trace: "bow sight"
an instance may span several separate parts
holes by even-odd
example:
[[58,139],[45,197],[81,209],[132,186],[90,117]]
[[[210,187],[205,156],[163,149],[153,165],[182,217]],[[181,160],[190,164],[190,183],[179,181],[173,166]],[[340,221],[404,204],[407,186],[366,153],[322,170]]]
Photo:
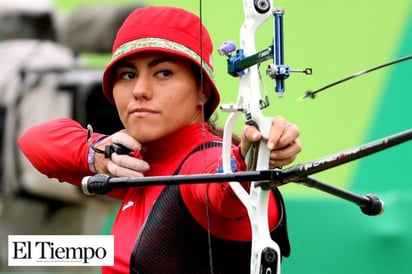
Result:
[[[284,47],[283,22],[284,8],[276,8],[273,10],[274,22],[274,43],[267,48],[252,55],[246,57],[243,49],[236,49],[236,44],[232,41],[226,41],[219,47],[218,51],[220,55],[224,55],[228,57],[227,62],[227,73],[234,77],[239,77],[244,75],[246,69],[254,65],[258,65],[266,60],[273,59],[274,63],[267,66],[266,74],[276,81],[275,91],[277,92],[278,97],[282,97],[285,90],[285,81],[289,76],[291,72],[300,72],[308,75],[312,74],[312,68],[306,68],[302,70],[291,70],[290,66],[284,63]],[[259,12],[267,12],[266,5],[263,10],[262,5],[255,5],[256,11]],[[234,55],[231,54],[236,50],[236,51]],[[224,107],[222,110],[226,110]]]

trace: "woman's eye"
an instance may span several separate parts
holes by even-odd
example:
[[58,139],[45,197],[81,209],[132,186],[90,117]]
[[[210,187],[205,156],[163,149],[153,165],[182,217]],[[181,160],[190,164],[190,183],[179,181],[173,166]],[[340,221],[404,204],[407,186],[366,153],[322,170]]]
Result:
[[166,78],[170,76],[171,74],[172,76],[172,72],[169,70],[161,70],[157,72],[156,75],[157,77],[162,78]]
[[121,79],[129,80],[134,78],[136,77],[136,73],[131,72],[127,71],[123,71],[125,72],[120,72],[119,75]]

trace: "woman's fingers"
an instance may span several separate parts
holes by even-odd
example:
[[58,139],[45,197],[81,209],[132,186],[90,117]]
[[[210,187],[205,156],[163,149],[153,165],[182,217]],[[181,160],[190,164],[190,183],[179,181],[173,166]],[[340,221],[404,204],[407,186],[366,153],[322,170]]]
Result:
[[[299,128],[294,124],[290,123],[280,116],[274,118],[267,142],[267,148],[271,151],[270,158],[270,168],[277,167],[289,164],[295,160],[302,147],[299,139],[300,133]],[[242,139],[240,145],[242,156],[246,155],[252,143],[262,140],[262,135],[256,127],[250,125],[246,125],[243,130]]]

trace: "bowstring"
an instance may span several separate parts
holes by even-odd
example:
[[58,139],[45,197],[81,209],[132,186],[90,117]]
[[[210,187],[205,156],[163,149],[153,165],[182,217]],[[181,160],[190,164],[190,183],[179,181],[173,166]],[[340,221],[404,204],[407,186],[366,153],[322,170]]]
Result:
[[[199,0],[199,16],[200,20],[199,29],[199,34],[200,40],[199,38],[200,54],[200,81],[201,97],[202,127],[202,131],[203,147],[202,152],[203,150],[204,166],[205,172],[207,167],[206,164],[206,124],[205,113],[206,95],[204,92],[204,84],[203,61],[203,17],[202,0]],[[210,273],[214,274],[213,265],[212,247],[211,236],[211,225],[210,221],[209,200],[208,187],[206,187],[205,196],[205,207],[207,222],[207,231],[208,245],[209,265]]]

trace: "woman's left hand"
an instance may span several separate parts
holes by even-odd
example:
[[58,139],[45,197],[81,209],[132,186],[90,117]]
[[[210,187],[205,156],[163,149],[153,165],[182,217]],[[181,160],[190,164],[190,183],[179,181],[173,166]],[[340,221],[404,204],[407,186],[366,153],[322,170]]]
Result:
[[[280,116],[274,118],[269,136],[267,142],[267,148],[271,151],[270,156],[269,168],[281,167],[292,163],[302,148],[299,138],[300,133],[299,128],[295,125],[290,123]],[[262,139],[262,135],[258,129],[254,126],[246,125],[243,130],[242,138],[240,148],[242,155],[246,155],[252,143],[260,141]]]

